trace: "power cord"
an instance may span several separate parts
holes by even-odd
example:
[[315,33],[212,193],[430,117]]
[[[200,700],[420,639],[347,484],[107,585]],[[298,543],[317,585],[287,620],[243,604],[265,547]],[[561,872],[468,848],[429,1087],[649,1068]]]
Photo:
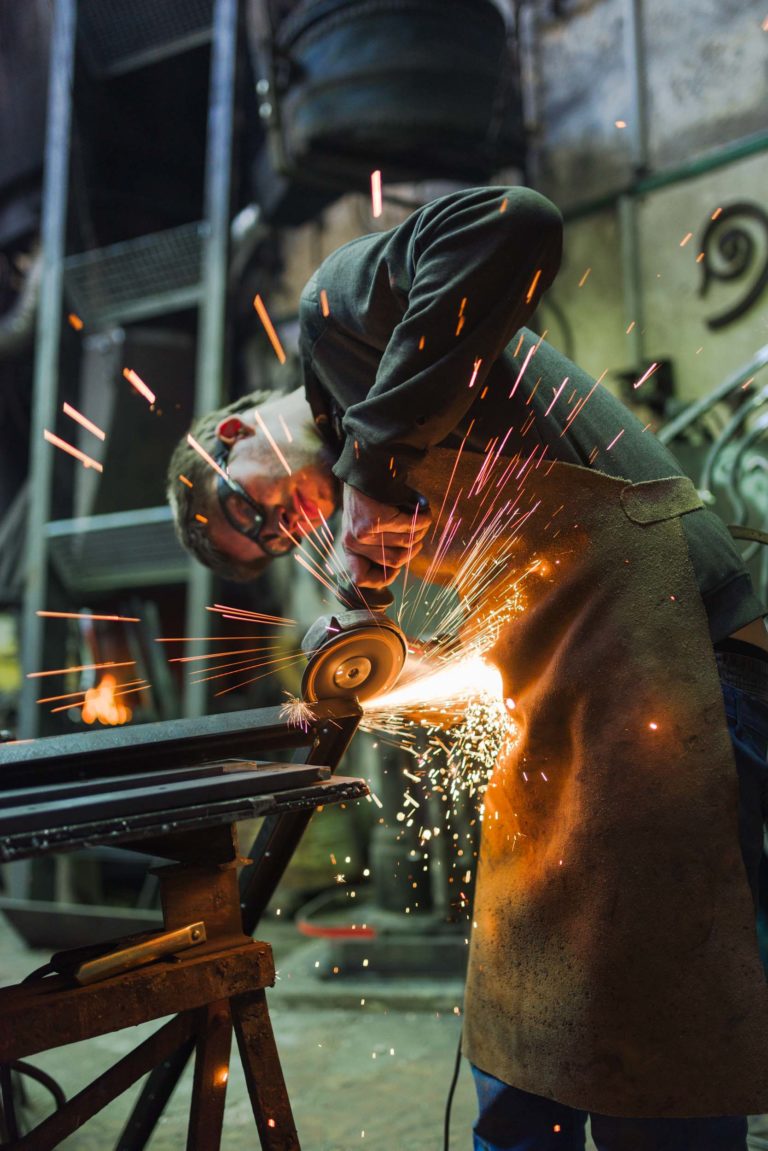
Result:
[[[3,1137],[13,1143],[21,1137],[12,1077],[12,1073],[22,1077],[27,1077],[37,1082],[49,1091],[53,1097],[57,1110],[66,1103],[66,1095],[53,1077],[40,1069],[24,1061],[17,1060],[0,1064],[0,1095],[2,1118],[4,1129]],[[23,1086],[22,1082],[22,1101],[24,1101]]]
[[462,1038],[463,1032],[460,1031],[456,1053],[452,1079],[450,1084],[446,1102],[444,1122],[444,1134],[443,1151],[450,1151],[450,1119],[453,1100],[459,1076],[461,1066],[462,1046]]

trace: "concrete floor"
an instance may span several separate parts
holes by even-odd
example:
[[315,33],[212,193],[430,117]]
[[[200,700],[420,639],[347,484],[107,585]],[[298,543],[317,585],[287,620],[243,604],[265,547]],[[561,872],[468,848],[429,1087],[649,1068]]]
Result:
[[[304,941],[289,924],[273,922],[258,934],[273,945],[279,981],[267,995],[279,1052],[303,1151],[388,1151],[397,1146],[413,1151],[442,1151],[444,1115],[460,1031],[461,980],[453,978],[317,978],[327,956],[324,943]],[[69,1097],[148,1036],[159,1024],[152,1023],[38,1055],[30,1061],[55,1077]],[[230,1070],[222,1151],[241,1151],[259,1146],[239,1060],[235,1052]],[[137,1092],[134,1088],[60,1145],[63,1151],[107,1151],[114,1146]],[[191,1082],[191,1067],[178,1086],[149,1144],[150,1151],[180,1151],[184,1147]],[[7,923],[0,919],[0,983],[12,984],[47,961],[49,953],[29,950]],[[475,1105],[470,1073],[464,1064],[452,1105],[450,1151],[470,1151]],[[751,1122],[749,1151],[768,1151],[768,1121],[761,1116]],[[50,1106],[46,1091],[31,1084],[29,1117],[37,1122]],[[596,1151],[590,1139],[586,1151]]]

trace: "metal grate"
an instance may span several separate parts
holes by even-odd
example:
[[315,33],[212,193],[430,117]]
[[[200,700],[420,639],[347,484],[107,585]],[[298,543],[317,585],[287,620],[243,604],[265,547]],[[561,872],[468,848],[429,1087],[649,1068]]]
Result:
[[79,47],[87,67],[95,75],[117,75],[178,53],[210,39],[211,32],[213,0],[81,0],[79,14]]
[[190,560],[175,537],[171,508],[163,506],[132,511],[50,522],[46,529],[51,559],[65,587],[72,593],[80,593],[183,582],[188,577]]
[[64,262],[64,285],[70,304],[85,324],[97,326],[160,314],[190,306],[200,300],[203,244],[209,233],[209,224],[196,222],[69,257]]

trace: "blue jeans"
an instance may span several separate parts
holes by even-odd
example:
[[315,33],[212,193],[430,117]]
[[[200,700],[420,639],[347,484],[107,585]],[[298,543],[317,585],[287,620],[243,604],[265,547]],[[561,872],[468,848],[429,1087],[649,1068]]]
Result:
[[[511,1087],[473,1067],[479,1106],[479,1116],[474,1129],[474,1151],[585,1151],[587,1113]],[[609,1117],[591,1113],[591,1137],[598,1151],[746,1151],[747,1119],[742,1117],[683,1119],[641,1119]]]
[[[768,969],[768,888],[763,860],[763,828],[768,809],[768,662],[728,652],[717,654],[727,721],[735,755],[739,784],[739,827],[742,856],[755,903],[758,935],[764,963]],[[587,1113],[514,1088],[472,1066],[480,1111],[474,1130],[474,1151],[585,1151]],[[591,1113],[591,1136],[598,1151],[746,1151],[747,1123],[746,1117],[678,1118],[667,1119],[610,1117]]]

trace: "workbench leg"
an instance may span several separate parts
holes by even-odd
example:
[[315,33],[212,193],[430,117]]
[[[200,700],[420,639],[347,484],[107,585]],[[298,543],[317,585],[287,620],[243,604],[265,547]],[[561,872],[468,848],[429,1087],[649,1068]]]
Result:
[[261,989],[235,997],[230,1001],[233,1021],[248,1090],[261,1144],[262,1151],[301,1151],[267,1008],[265,992]]
[[195,1030],[197,1011],[187,1011],[175,1017],[133,1051],[115,1064],[30,1132],[11,1145],[14,1151],[50,1151],[144,1075],[188,1039]]
[[221,1139],[229,1066],[232,1029],[232,1022],[228,1000],[222,1000],[208,1005],[200,1011],[193,1086],[187,1144],[187,1151],[219,1151]]

